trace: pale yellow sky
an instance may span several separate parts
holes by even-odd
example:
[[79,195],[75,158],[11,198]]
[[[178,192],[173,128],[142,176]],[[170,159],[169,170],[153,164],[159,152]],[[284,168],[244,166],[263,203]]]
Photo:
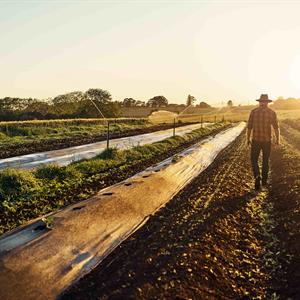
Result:
[[114,100],[123,100],[126,96],[145,101],[156,95],[165,95],[171,102],[184,103],[188,94],[192,94],[199,100],[218,105],[232,98],[236,104],[252,102],[262,93],[268,93],[270,97],[287,96],[300,97],[300,1],[128,1],[0,1],[0,97],[11,96],[45,98],[76,90],[85,90],[96,87],[108,90],[112,95]]

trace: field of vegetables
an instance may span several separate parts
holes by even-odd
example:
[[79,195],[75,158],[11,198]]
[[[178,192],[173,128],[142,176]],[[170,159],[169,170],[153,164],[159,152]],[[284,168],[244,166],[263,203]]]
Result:
[[[300,119],[296,120],[287,119],[280,122],[282,137],[280,146],[272,146],[270,183],[266,190],[254,191],[249,149],[245,142],[245,131],[232,143],[221,152],[210,166],[190,183],[152,217],[138,230],[120,245],[95,268],[60,295],[64,299],[300,299]],[[0,233],[8,231],[29,220],[89,197],[105,186],[109,186],[133,175],[140,171],[173,155],[208,136],[213,135],[232,125],[227,123],[218,123],[194,131],[182,137],[174,137],[149,145],[136,147],[129,150],[110,149],[93,159],[77,162],[65,167],[47,166],[34,171],[16,170],[6,170],[0,174]]]
[[0,233],[13,229],[18,226],[29,220],[56,210],[75,202],[86,199],[101,189],[129,177],[151,165],[160,161],[176,153],[209,135],[217,133],[232,125],[224,123],[217,123],[210,126],[201,128],[193,131],[187,134],[182,137],[178,136],[173,137],[151,144],[136,147],[126,150],[109,149],[92,159],[79,161],[64,167],[53,165],[45,166],[32,171],[28,170],[6,169],[0,173]]
[[[92,143],[100,141],[106,140],[107,136],[107,122],[102,119],[75,119],[73,120],[26,121],[20,122],[0,122],[0,159],[16,156],[64,148]],[[174,124],[152,124],[146,119],[112,119],[108,120],[110,124],[109,128],[110,134],[110,138],[117,138],[152,132],[165,129],[172,128]],[[192,122],[186,121],[181,121],[176,124],[177,127],[185,125]]]
[[[26,121],[0,122],[0,159],[39,152],[54,150],[87,144],[105,140],[107,136],[107,121],[103,119],[69,119],[65,120],[40,120]],[[155,123],[148,122],[148,118],[129,118],[107,119],[110,123],[110,134],[111,138],[117,138],[129,136],[167,129],[173,127],[173,116],[170,120],[162,119],[161,122]],[[222,112],[214,111],[210,113],[198,114],[185,114],[181,115],[176,118],[176,126],[182,126],[186,124],[195,123],[202,121],[205,122],[215,122],[226,121],[230,122],[247,121],[249,114],[249,110],[244,111],[233,112]],[[297,122],[293,119],[299,117],[299,111],[282,110],[277,112],[279,119],[290,119],[289,122]]]
[[253,192],[253,182],[248,150],[243,134],[220,154],[211,166],[199,176],[153,217],[138,231],[123,243],[96,268],[64,293],[61,299],[225,299],[300,299],[300,154],[299,150],[300,120],[294,121],[286,120],[281,123],[282,138],[281,145],[273,148],[271,159],[271,177],[268,189],[257,192]]

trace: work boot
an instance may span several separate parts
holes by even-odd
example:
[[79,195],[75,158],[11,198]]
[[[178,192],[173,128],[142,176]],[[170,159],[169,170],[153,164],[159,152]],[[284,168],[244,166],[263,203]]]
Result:
[[255,189],[258,190],[260,189],[261,182],[261,178],[259,176],[255,178]]

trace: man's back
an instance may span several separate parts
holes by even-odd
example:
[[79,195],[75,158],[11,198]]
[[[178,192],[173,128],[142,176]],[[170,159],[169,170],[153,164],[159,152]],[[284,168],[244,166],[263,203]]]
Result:
[[252,129],[252,140],[260,142],[267,142],[271,141],[271,124],[275,130],[276,129],[278,128],[278,123],[276,113],[271,109],[267,107],[263,107],[261,106],[257,108],[256,108],[251,111],[248,123],[248,129]]

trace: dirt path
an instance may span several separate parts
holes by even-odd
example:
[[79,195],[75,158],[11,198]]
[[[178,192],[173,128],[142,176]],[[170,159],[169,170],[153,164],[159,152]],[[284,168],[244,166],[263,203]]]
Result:
[[277,299],[283,287],[278,285],[279,281],[285,286],[289,255],[284,250],[278,231],[280,224],[274,216],[278,216],[277,208],[267,192],[253,193],[251,171],[247,149],[241,136],[232,145],[222,152],[211,166],[178,195],[163,209],[149,220],[149,222],[113,252],[106,260],[63,295],[62,299],[222,299]]
[[[272,181],[271,198],[274,204],[276,215],[277,224],[275,231],[281,248],[280,259],[282,263],[283,272],[280,274],[276,274],[276,280],[274,284],[277,288],[277,292],[282,299],[300,299],[300,159],[299,144],[296,139],[294,144],[290,144],[293,140],[290,135],[285,135],[289,142],[284,139],[282,148],[274,150],[271,157],[272,167]],[[298,131],[298,141],[300,134]]]

